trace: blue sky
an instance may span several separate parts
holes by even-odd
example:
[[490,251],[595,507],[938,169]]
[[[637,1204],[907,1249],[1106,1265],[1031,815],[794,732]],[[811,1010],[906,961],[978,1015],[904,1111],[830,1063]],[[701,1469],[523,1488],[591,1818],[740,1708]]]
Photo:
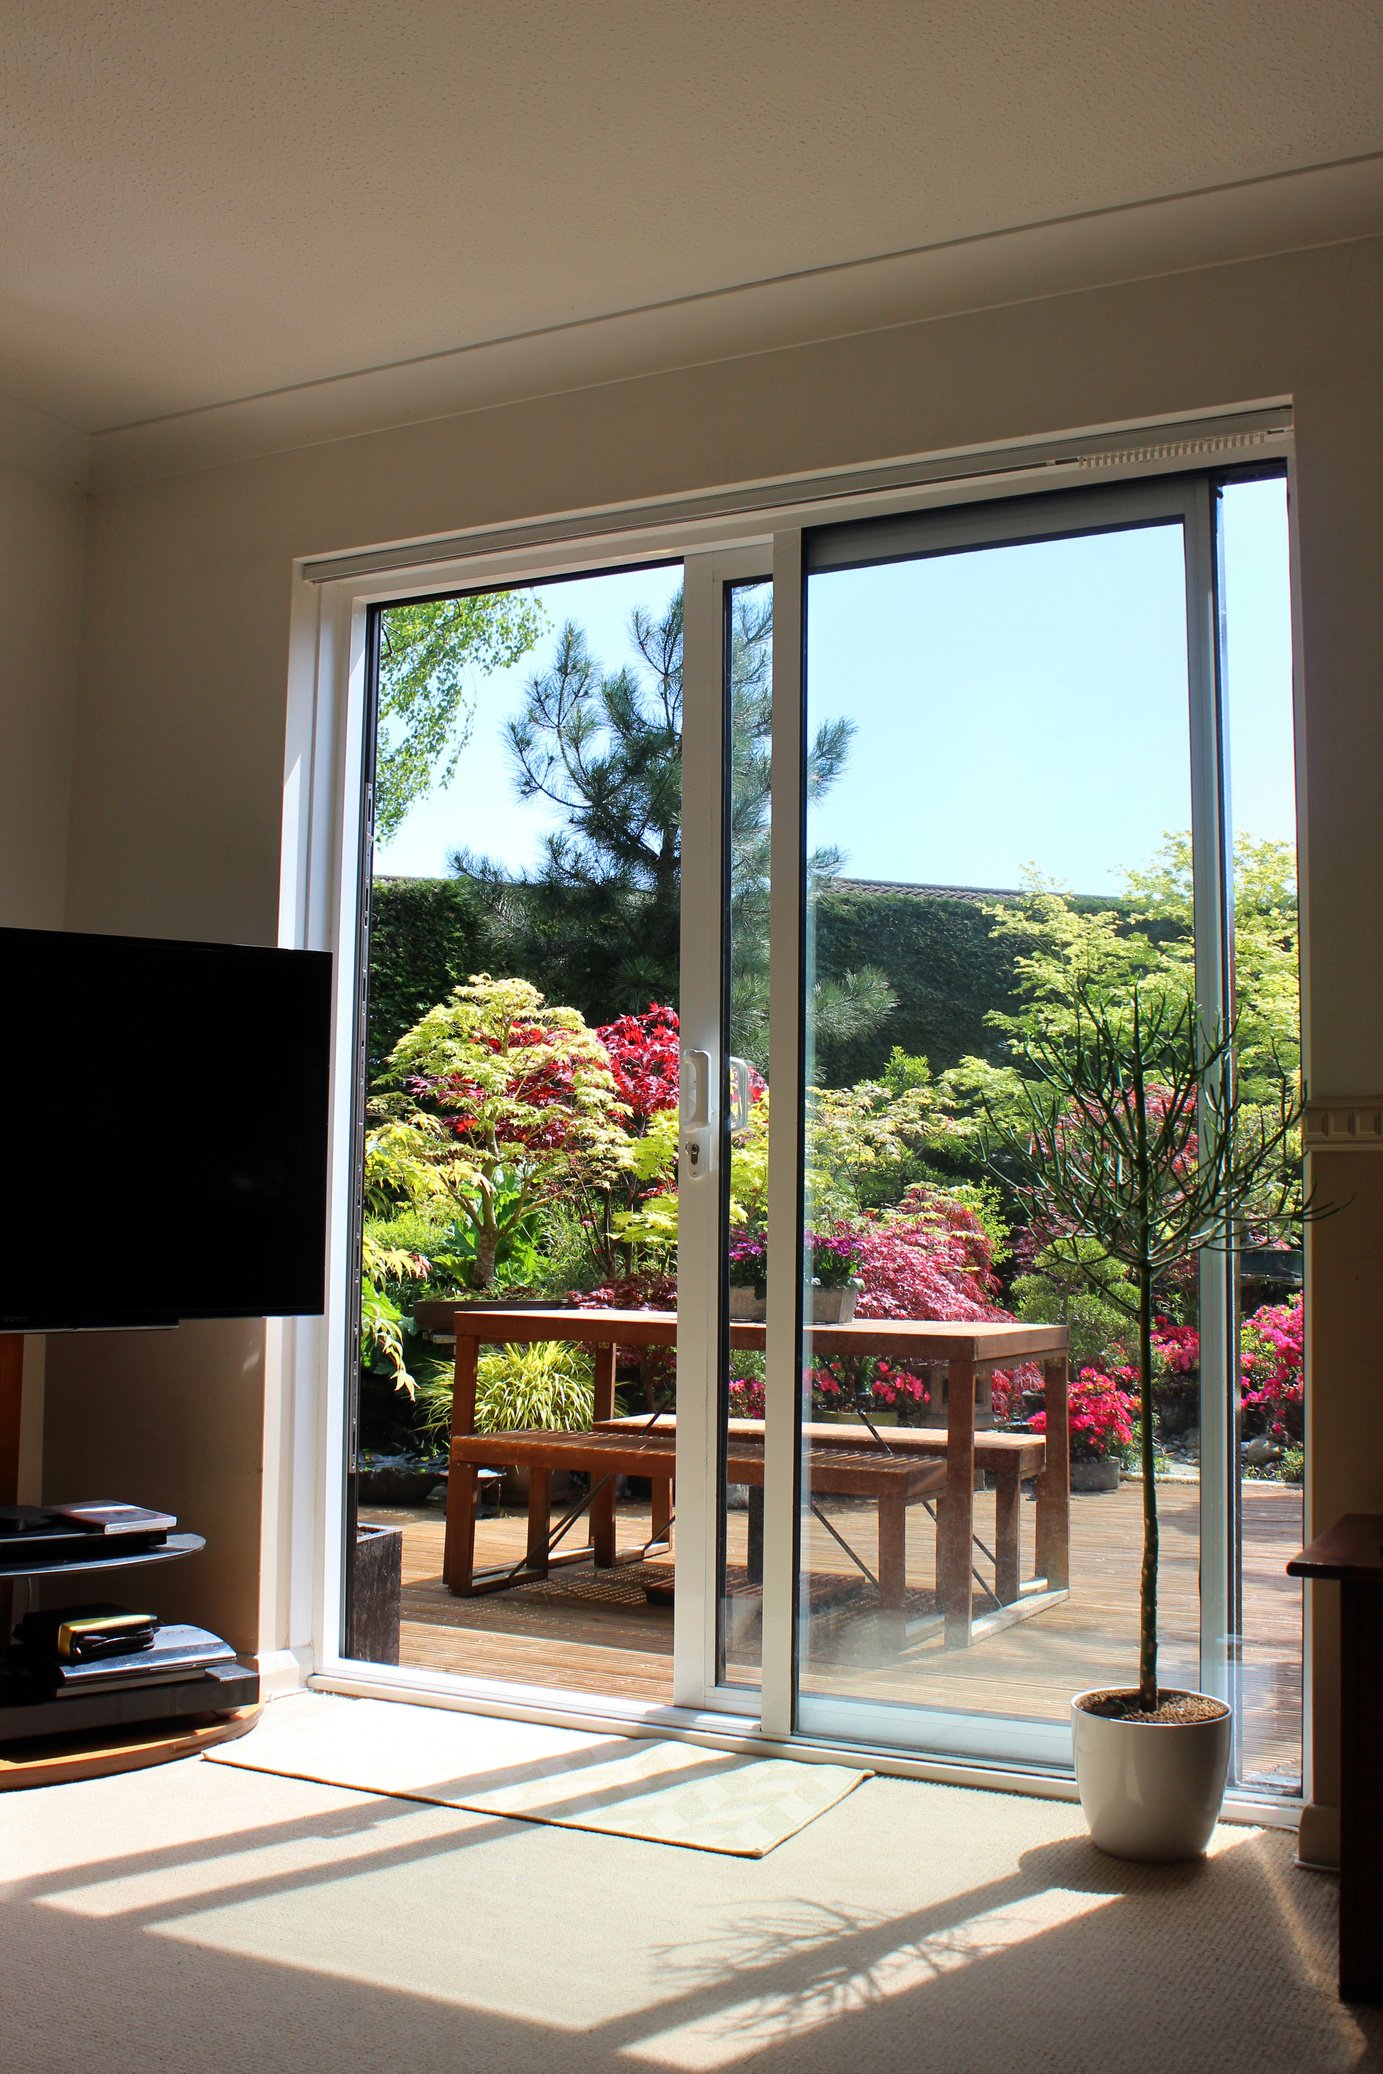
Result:
[[[1179,531],[1164,527],[989,550],[812,578],[808,597],[808,679],[811,722],[847,713],[857,729],[844,773],[812,813],[811,845],[836,844],[846,876],[955,885],[1016,887],[1029,864],[1077,891],[1108,892],[1155,853],[1164,832],[1189,825],[1184,598]],[[535,864],[551,813],[516,800],[502,724],[521,705],[525,683],[548,663],[560,624],[570,616],[586,629],[592,651],[611,669],[629,661],[628,618],[636,604],[661,612],[681,580],[676,566],[541,586],[549,627],[539,647],[519,666],[475,683],[475,723],[451,788],[413,810],[394,842],[375,856],[380,873],[445,874],[448,851],[462,843],[515,869]],[[1236,828],[1294,839],[1285,487],[1279,480],[1231,487],[1225,499],[1232,795]]]

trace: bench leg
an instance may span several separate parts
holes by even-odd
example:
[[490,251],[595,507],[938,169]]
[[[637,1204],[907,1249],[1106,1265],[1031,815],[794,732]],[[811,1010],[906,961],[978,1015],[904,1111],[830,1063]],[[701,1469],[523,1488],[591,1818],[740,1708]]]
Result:
[[1067,1362],[1063,1359],[1044,1362],[1046,1417],[1046,1454],[1044,1470],[1038,1480],[1035,1528],[1037,1574],[1044,1577],[1050,1589],[1067,1589],[1070,1575],[1069,1532],[1070,1489],[1069,1484],[1069,1427]]
[[654,1478],[652,1482],[651,1517],[651,1541],[664,1543],[668,1540],[673,1507],[673,1486],[671,1480]]
[[[611,1567],[615,1561],[616,1538],[615,1519],[617,1479],[612,1475],[605,1486],[593,1497],[589,1510],[594,1564],[600,1567]],[[616,1346],[593,1346],[594,1417],[598,1421],[613,1417],[615,1388]],[[600,1477],[593,1472],[595,1482]]]
[[470,1595],[473,1588],[477,1472],[474,1465],[452,1463],[448,1481],[443,1569],[445,1583],[452,1594],[460,1596]]
[[527,1535],[527,1561],[529,1569],[537,1576],[547,1576],[549,1569],[550,1497],[551,1469],[530,1466]]
[[[457,1462],[453,1451],[447,1489],[443,1573],[448,1589],[455,1595],[470,1595],[473,1590],[477,1480],[475,1465]],[[453,1440],[473,1433],[479,1345],[475,1339],[458,1335],[456,1339],[451,1433]]]
[[938,1580],[945,1621],[946,1645],[968,1647],[971,1637],[973,1604],[972,1555],[973,1520],[975,1379],[974,1364],[967,1360],[953,1360],[948,1366],[948,1403],[945,1495],[938,1521]]
[[1002,1604],[1013,1604],[1019,1597],[1021,1568],[1019,1539],[1021,1510],[1019,1478],[1016,1471],[1005,1468],[999,1472],[996,1491],[996,1595]]

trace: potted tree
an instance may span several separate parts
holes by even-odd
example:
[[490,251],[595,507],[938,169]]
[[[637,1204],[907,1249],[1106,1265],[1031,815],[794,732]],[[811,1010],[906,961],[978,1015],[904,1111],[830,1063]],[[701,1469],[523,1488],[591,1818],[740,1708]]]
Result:
[[1158,1678],[1157,1598],[1159,1549],[1152,1386],[1155,1291],[1160,1275],[1205,1248],[1226,1245],[1245,1224],[1257,1232],[1298,1224],[1315,1211],[1303,1200],[1293,1147],[1302,1107],[1300,1090],[1281,1077],[1275,1109],[1241,1100],[1234,1081],[1234,1027],[1206,1031],[1194,1003],[1146,984],[1115,1005],[1078,994],[1070,1024],[1029,1042],[1018,1122],[990,1121],[991,1162],[1046,1227],[1057,1226],[1053,1252],[1076,1276],[1105,1274],[1104,1261],[1117,1262],[1135,1287],[1138,1335],[1137,1424],[1143,1519],[1137,1686],[1079,1692],[1072,1701],[1074,1755],[1080,1797],[1095,1843],[1117,1857],[1170,1860],[1198,1856],[1210,1838],[1224,1790],[1230,1751],[1231,1708],[1219,1697],[1161,1687]]

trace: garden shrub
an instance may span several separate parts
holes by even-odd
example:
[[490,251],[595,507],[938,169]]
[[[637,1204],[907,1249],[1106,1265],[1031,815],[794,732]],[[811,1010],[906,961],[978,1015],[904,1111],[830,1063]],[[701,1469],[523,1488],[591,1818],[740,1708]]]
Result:
[[[478,1361],[475,1432],[488,1434],[523,1430],[578,1431],[588,1428],[593,1417],[593,1388],[590,1349],[564,1342],[541,1342],[529,1345],[511,1344],[482,1350]],[[419,1386],[419,1399],[427,1429],[440,1435],[450,1430],[453,1387],[451,1374],[441,1374]]]

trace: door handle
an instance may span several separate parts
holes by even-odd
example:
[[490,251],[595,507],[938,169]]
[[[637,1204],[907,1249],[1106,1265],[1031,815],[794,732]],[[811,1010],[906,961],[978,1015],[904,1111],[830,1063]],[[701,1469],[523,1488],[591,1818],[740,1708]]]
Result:
[[733,1055],[728,1059],[729,1075],[729,1128],[732,1136],[746,1131],[750,1128],[752,1095],[751,1068],[746,1060]]
[[699,1179],[709,1171],[711,1163],[712,1061],[709,1051],[689,1048],[682,1053],[680,1085],[682,1133],[681,1137],[682,1179],[689,1181]]

